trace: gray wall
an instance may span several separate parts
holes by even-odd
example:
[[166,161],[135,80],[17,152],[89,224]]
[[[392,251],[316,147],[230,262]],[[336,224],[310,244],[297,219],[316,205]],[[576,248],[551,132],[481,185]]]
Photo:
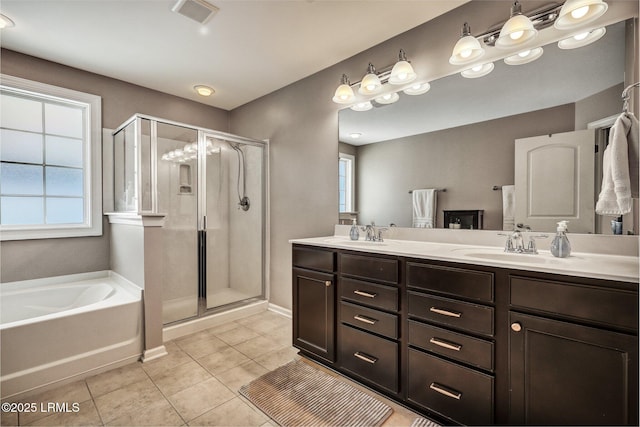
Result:
[[[223,131],[228,131],[228,112],[199,103],[84,71],[8,50],[1,49],[0,73],[98,95],[102,97],[102,127],[114,129],[136,112]],[[103,236],[19,241],[5,241],[0,244],[0,281],[5,282],[110,269],[109,242],[109,223],[103,221]]]
[[[484,229],[502,229],[502,192],[492,190],[493,186],[514,184],[514,140],[549,133],[572,132],[574,123],[574,108],[572,104],[479,123],[358,147],[357,190],[359,223],[369,223],[374,220],[377,225],[395,224],[404,227],[411,227],[412,215],[410,190],[420,188],[446,188],[446,192],[438,193],[436,227],[444,228],[442,210],[484,210]],[[540,129],[544,122],[544,130]]]

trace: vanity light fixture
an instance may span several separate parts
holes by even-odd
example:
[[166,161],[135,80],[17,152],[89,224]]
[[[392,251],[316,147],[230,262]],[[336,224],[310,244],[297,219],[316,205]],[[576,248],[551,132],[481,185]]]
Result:
[[392,92],[394,93],[387,93],[378,97],[375,98],[375,102],[379,104],[387,105],[388,104],[392,104],[398,101],[399,97],[398,93]]
[[361,102],[357,103],[350,107],[352,110],[360,112],[371,110],[373,107],[372,103],[369,101],[364,101],[366,102]]
[[351,88],[349,80],[347,75],[343,74],[341,78],[341,83],[336,90],[333,99],[332,97],[333,102],[340,104],[346,104],[350,103],[354,100],[355,96],[352,88]]
[[483,64],[480,64],[468,69],[461,72],[461,75],[466,78],[477,78],[485,76],[491,72],[492,72],[494,68],[494,64],[491,62]]
[[471,35],[471,29],[466,21],[463,26],[461,37],[455,45],[452,52],[452,55],[449,60],[449,63],[453,65],[462,65],[471,63],[475,61],[479,58],[484,55],[485,51],[481,46],[479,41]]
[[203,85],[196,85],[195,87],[194,85],[194,89],[200,96],[204,96],[207,97],[212,95],[212,94],[216,92],[210,87]]
[[519,52],[516,54],[505,58],[504,62],[509,65],[522,65],[533,61],[541,57],[543,53],[543,47],[537,47],[535,48],[529,49]]
[[608,4],[601,0],[567,0],[562,7],[558,17],[554,23],[554,28],[561,30],[570,30],[595,20],[601,16],[608,10]]
[[391,73],[389,77],[388,82],[393,85],[401,85],[409,83],[415,80],[417,76],[408,60],[407,60],[405,51],[402,49],[400,49],[399,54],[399,59],[393,67]]
[[367,73],[360,83],[360,87],[358,92],[363,95],[373,95],[379,93],[382,89],[382,83],[380,79],[376,73],[376,70],[372,63],[368,63]]
[[419,82],[412,85],[404,90],[402,91],[407,95],[412,95],[412,96],[424,94],[430,90],[430,84],[427,82]]
[[603,27],[580,33],[574,35],[570,37],[559,41],[557,46],[561,49],[572,49],[582,47],[590,44],[600,39],[606,33],[606,29]]
[[0,29],[10,28],[15,26],[15,25],[14,21],[10,19],[10,18],[3,14],[0,14]]
[[511,8],[511,18],[503,25],[499,35],[495,43],[495,47],[506,49],[512,48],[532,40],[536,37],[538,32],[534,27],[533,22],[526,16],[522,14],[520,3],[516,0]]

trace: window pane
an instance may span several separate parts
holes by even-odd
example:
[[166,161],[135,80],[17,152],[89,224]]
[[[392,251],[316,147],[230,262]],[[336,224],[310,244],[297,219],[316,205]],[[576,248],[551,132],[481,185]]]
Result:
[[84,222],[83,207],[83,198],[48,198],[46,200],[46,224],[75,224]]
[[43,195],[43,166],[2,163],[0,166],[0,192],[4,195]]
[[46,192],[48,196],[54,195],[61,196],[83,196],[83,172],[81,169],[77,169],[53,167],[46,167]]
[[55,165],[75,167],[83,167],[83,147],[82,140],[57,137],[53,136],[46,136],[46,163]]
[[342,191],[346,191],[346,178],[343,176],[339,176],[339,189]]
[[83,137],[82,127],[83,121],[83,114],[82,109],[75,107],[64,106],[53,104],[45,104],[45,130],[47,134],[51,134],[79,138]]
[[346,163],[344,160],[340,160],[339,163],[339,175],[342,176],[346,175]]
[[0,220],[3,225],[44,224],[43,205],[43,199],[39,197],[0,197]]
[[4,128],[37,132],[42,132],[42,102],[12,96],[3,92],[0,98],[0,109],[2,113],[0,116],[0,126]]
[[42,145],[42,135],[38,134],[1,129],[0,159],[4,161],[10,161],[43,164]]

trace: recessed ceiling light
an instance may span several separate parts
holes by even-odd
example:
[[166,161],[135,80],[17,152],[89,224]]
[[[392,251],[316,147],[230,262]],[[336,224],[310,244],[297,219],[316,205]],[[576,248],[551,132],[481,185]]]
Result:
[[199,95],[207,97],[211,95],[216,92],[210,87],[203,85],[196,85],[195,87],[194,85],[194,89]]
[[15,23],[8,17],[3,14],[0,14],[0,29],[8,28],[16,26],[15,25]]
[[360,133],[351,133],[349,136],[353,139],[357,139],[361,137],[363,135]]

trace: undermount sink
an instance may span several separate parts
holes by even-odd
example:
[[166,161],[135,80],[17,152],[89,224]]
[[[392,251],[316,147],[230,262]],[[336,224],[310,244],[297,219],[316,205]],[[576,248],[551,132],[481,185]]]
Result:
[[484,248],[477,247],[473,248],[454,249],[453,252],[459,252],[462,256],[471,258],[509,262],[533,264],[543,264],[558,263],[558,261],[549,257],[549,256],[537,254],[529,254],[506,252],[502,249],[498,248]]
[[347,238],[339,237],[332,237],[324,240],[328,243],[348,245],[361,246],[369,246],[373,247],[380,246],[386,246],[387,244],[383,242],[378,242],[363,240],[351,240]]
[[493,252],[469,252],[464,254],[464,256],[472,258],[477,258],[491,260],[524,263],[539,264],[558,263],[556,260],[533,254],[529,254],[507,253],[503,252],[499,253]]

